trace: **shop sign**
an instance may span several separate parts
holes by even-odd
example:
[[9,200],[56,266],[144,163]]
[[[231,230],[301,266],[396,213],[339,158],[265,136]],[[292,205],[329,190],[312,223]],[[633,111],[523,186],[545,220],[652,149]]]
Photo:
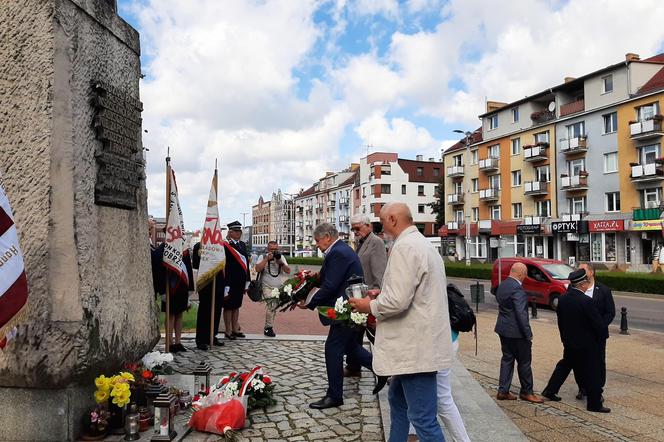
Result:
[[539,224],[521,224],[516,226],[516,230],[518,234],[537,234],[541,233],[541,225]]
[[589,221],[589,228],[590,232],[607,232],[624,231],[624,220],[599,220],[597,221]]
[[643,220],[639,221],[631,221],[631,230],[636,231],[662,230],[662,220]]
[[560,222],[551,222],[551,231],[554,233],[578,233],[578,221],[564,221]]
[[567,235],[566,240],[569,242],[578,242],[579,240],[579,235],[576,233],[567,233]]

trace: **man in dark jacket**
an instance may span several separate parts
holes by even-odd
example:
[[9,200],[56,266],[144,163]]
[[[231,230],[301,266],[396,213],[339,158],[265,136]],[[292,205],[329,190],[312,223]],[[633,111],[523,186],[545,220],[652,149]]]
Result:
[[[608,328],[615,316],[615,304],[613,299],[611,290],[606,286],[596,281],[594,268],[588,263],[580,263],[579,268],[585,270],[590,286],[585,292],[585,295],[591,298],[606,327],[606,333],[608,337]],[[563,358],[557,364],[547,386],[542,393],[543,396],[554,401],[559,401],[560,397],[557,394],[572,369],[570,362]],[[606,354],[606,340],[603,340],[599,348],[600,354],[600,363],[599,370],[596,375],[602,389],[604,388],[606,377],[605,352]],[[585,388],[581,383],[575,371],[575,379],[579,389],[576,399],[583,400],[585,396]]]
[[[585,269],[580,269],[569,274],[570,287],[564,296],[560,297],[557,310],[559,330],[564,349],[563,359],[571,366],[581,385],[587,390],[587,409],[590,411],[607,413],[611,410],[603,406],[601,400],[602,388],[597,374],[600,370],[600,350],[608,336],[607,326],[592,301],[585,293],[590,287],[590,282],[587,278]],[[556,393],[550,391],[551,385],[551,379],[545,390],[546,394]]]
[[529,324],[527,296],[521,285],[526,276],[527,267],[522,263],[517,262],[511,266],[509,277],[500,283],[496,292],[496,297],[499,304],[499,313],[494,331],[500,336],[502,355],[497,400],[516,400],[516,396],[510,392],[515,360],[518,368],[518,374],[521,385],[519,397],[523,400],[535,403],[541,403],[542,399],[533,394],[533,379],[531,365],[532,332]]

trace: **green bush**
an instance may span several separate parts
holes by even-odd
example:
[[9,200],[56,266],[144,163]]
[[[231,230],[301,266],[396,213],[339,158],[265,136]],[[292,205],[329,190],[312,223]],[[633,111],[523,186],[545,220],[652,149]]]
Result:
[[323,261],[323,258],[315,257],[289,257],[291,258],[287,258],[289,264],[315,265],[322,265]]
[[604,272],[598,271],[596,274],[596,279],[615,291],[622,291],[657,294],[664,294],[664,274],[636,273],[610,272]]
[[471,266],[467,266],[463,263],[456,263],[447,262],[445,265],[446,275],[452,277],[456,277],[476,279],[484,279],[491,280],[492,264],[473,263]]

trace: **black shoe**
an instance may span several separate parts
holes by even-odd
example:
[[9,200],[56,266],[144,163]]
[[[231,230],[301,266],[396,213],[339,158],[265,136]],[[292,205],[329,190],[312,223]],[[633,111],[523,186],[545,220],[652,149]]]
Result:
[[343,400],[336,400],[328,396],[326,396],[319,401],[315,402],[309,404],[309,407],[313,409],[324,409],[336,407],[343,405]]
[[582,400],[586,398],[586,396],[584,392],[580,390],[576,396],[577,401],[578,400]]
[[197,344],[197,349],[204,351],[208,351],[209,349],[209,345],[207,344]]
[[373,390],[371,394],[378,394],[384,387],[386,385],[389,378],[388,376],[377,376],[377,380],[376,385]]
[[224,346],[224,342],[220,339],[215,337],[213,340],[214,347],[215,346]]
[[592,408],[587,408],[588,411],[602,413],[610,413],[611,411],[611,409],[607,407],[602,406],[599,408],[594,409]]
[[225,338],[231,340],[235,340],[236,338],[234,334],[229,335],[225,333],[224,334]]
[[234,336],[236,338],[244,338],[247,336],[244,333],[240,332],[235,332],[231,335]]
[[172,344],[170,347],[171,352],[175,353],[176,352],[185,352],[188,350],[180,343],[175,343],[177,344]]
[[561,401],[561,397],[560,397],[555,394],[548,392],[546,389],[542,391],[541,396],[542,396],[551,401],[557,401],[555,402]]
[[276,335],[274,332],[272,327],[266,327],[264,330],[264,335],[270,337],[276,337]]

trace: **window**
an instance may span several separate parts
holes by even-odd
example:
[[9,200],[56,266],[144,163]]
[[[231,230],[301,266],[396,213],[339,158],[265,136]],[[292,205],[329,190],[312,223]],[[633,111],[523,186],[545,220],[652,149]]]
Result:
[[613,80],[612,75],[608,75],[603,77],[602,78],[602,94],[609,93],[613,91]]
[[514,219],[518,219],[522,217],[522,203],[513,203],[512,206],[512,218]]
[[536,205],[537,209],[537,216],[546,217],[550,217],[551,215],[551,201],[549,200],[545,200],[541,201],[537,201]]
[[463,192],[462,187],[462,183],[460,182],[455,182],[454,184],[453,182],[454,188],[454,193],[456,194],[460,194]]
[[515,170],[517,171],[512,171],[511,176],[512,174],[512,186],[515,187],[521,186],[521,170]]
[[612,152],[604,154],[604,173],[612,173],[618,171],[618,157],[617,152]]
[[517,107],[511,108],[512,122],[515,123],[519,121],[519,108]]
[[640,147],[639,152],[640,160],[641,164],[651,164],[655,162],[655,159],[659,157],[659,144],[655,145],[649,145]]
[[479,191],[478,178],[472,178],[471,181],[471,186],[472,192],[477,192]]
[[585,212],[586,202],[586,197],[585,196],[579,197],[568,198],[569,204],[569,212],[572,214],[580,214]]
[[366,198],[366,187],[365,185],[362,189],[362,197],[365,198]]
[[624,249],[625,253],[625,262],[629,264],[630,262],[631,264],[631,251],[632,253],[631,246],[631,241],[629,237],[625,237],[625,241],[624,245],[625,245]]
[[658,114],[658,102],[653,103],[636,108],[638,121],[642,121],[651,119],[654,115]]
[[464,212],[461,210],[456,210],[455,213],[455,218],[454,216],[455,221],[459,223],[463,223],[464,221]]
[[511,154],[514,155],[518,155],[521,153],[521,149],[520,138],[516,138],[511,140]]
[[489,129],[496,129],[498,126],[498,115],[496,114],[489,117]]
[[471,258],[486,258],[486,244],[481,237],[475,236],[470,238],[469,245],[470,254]]
[[420,177],[424,175],[423,172],[423,167],[417,167],[416,172],[417,176]]
[[544,142],[549,142],[549,131],[545,131],[545,132],[538,133],[534,135],[535,143]]
[[381,194],[390,194],[391,192],[391,185],[389,184],[381,184]]
[[655,206],[659,206],[662,200],[662,190],[661,186],[656,188],[643,189],[643,207],[647,208]]
[[550,182],[550,170],[548,165],[546,166],[540,166],[535,168],[535,175],[536,181],[545,182]]
[[463,165],[462,156],[463,155],[457,155],[453,157],[453,166],[461,166]]
[[401,187],[401,191],[404,196],[407,192],[406,189],[407,189],[405,184],[404,183]]
[[590,237],[591,255],[591,261],[608,262],[616,262],[616,233],[591,233]]
[[509,235],[504,237],[506,241],[506,247],[502,249],[501,256],[502,257],[525,256],[525,244],[523,235]]
[[489,158],[499,158],[500,156],[500,145],[493,145],[488,148]]
[[500,189],[500,174],[495,175],[489,176],[489,182],[490,188],[498,190]]
[[585,159],[581,158],[582,159],[577,159],[569,161],[568,162],[568,171],[570,176],[578,176],[581,171],[585,171]]
[[617,131],[617,111],[609,114],[603,115],[603,134],[613,133]]
[[478,163],[478,149],[471,151],[471,164],[475,165],[476,164]]
[[438,168],[433,168],[433,176],[435,177],[439,177],[440,175],[440,169]]
[[501,216],[500,210],[501,206],[499,205],[494,205],[493,207],[492,205],[490,211],[491,215],[491,219],[494,220],[500,220],[500,214]]
[[585,125],[583,121],[566,126],[567,129],[568,139],[581,137],[581,136],[585,135]]
[[606,212],[620,212],[620,192],[610,192],[605,194],[606,196]]
[[472,218],[473,222],[477,222],[479,219],[479,208],[477,207],[473,207],[471,210],[472,214]]
[[425,205],[423,204],[419,204],[418,207],[418,213],[420,214],[424,214],[425,212]]
[[425,196],[424,191],[424,185],[418,185],[418,196]]

